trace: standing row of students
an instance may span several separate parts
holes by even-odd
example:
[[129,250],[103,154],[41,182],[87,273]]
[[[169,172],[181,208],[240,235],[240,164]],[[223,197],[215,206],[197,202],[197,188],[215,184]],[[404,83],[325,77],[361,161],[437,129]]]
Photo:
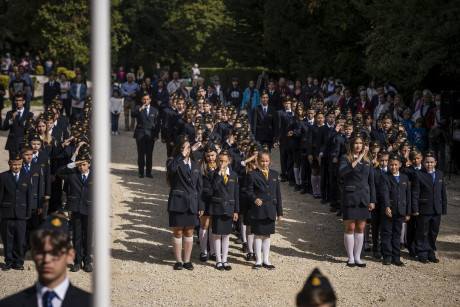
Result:
[[[6,147],[9,153],[9,170],[0,174],[0,200],[1,236],[5,252],[5,265],[1,270],[6,271],[11,269],[24,270],[24,256],[29,249],[29,235],[41,225],[45,216],[56,212],[63,216],[63,210],[67,211],[72,227],[72,240],[76,255],[71,271],[76,272],[82,268],[87,272],[93,271],[91,258],[92,244],[91,193],[93,181],[90,169],[91,162],[90,145],[90,122],[91,98],[85,101],[83,111],[73,123],[62,113],[62,101],[58,95],[35,119],[33,113],[24,110],[24,95],[19,91],[14,98],[14,110],[8,112],[2,129],[9,131]],[[65,207],[63,205],[63,192],[66,196]]]
[[[194,221],[188,223],[184,241],[192,242],[193,229],[199,222],[200,260],[205,261],[209,258],[217,261],[217,269],[230,268],[227,262],[229,225],[225,227],[225,234],[220,232],[222,225],[238,219],[236,225],[241,227],[242,251],[247,252],[246,259],[256,261],[254,267],[272,267],[268,260],[272,222],[282,216],[279,182],[286,182],[302,194],[310,193],[323,204],[330,203],[330,210],[343,218],[345,225],[344,243],[348,254],[347,266],[365,266],[361,259],[361,250],[372,251],[375,258],[384,258],[383,264],[404,265],[400,259],[400,241],[407,243],[411,257],[416,255],[421,262],[438,262],[434,252],[441,215],[446,213],[447,201],[442,171],[434,168],[436,159],[434,152],[422,152],[410,143],[403,123],[393,120],[391,114],[382,114],[374,121],[370,112],[352,111],[333,104],[326,105],[319,99],[312,99],[311,105],[304,106],[288,96],[283,103],[284,109],[276,111],[266,92],[262,92],[260,103],[253,111],[251,125],[246,117],[231,106],[225,107],[221,104],[212,105],[202,97],[186,102],[179,96],[171,96],[171,113],[162,124],[162,138],[168,138],[168,145],[176,148],[173,154],[168,154],[168,176],[176,174],[171,161],[185,161],[183,156],[199,162],[194,172],[201,173],[201,182],[192,193],[172,184],[168,209],[170,215],[191,209],[187,197],[195,196],[198,212],[189,212]],[[270,150],[279,147],[281,170],[279,175],[260,181],[266,161],[270,162]],[[182,268],[179,253],[183,235],[175,230],[176,268]],[[233,176],[237,175],[237,186],[215,179]],[[434,179],[428,189],[425,176],[434,172]],[[181,211],[176,211],[175,204],[180,200],[184,205]],[[189,267],[191,248],[187,252],[185,267]],[[226,219],[214,218],[215,212],[226,215]],[[216,182],[225,183],[226,191]],[[267,255],[262,261],[262,248]],[[203,105],[210,105],[205,111]],[[186,146],[188,155],[183,152]]]

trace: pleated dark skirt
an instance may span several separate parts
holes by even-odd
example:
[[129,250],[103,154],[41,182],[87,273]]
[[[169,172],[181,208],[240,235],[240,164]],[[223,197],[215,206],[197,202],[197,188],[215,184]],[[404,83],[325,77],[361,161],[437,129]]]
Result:
[[343,220],[365,220],[370,219],[370,215],[369,207],[368,207],[361,204],[359,206],[353,207],[343,206],[342,204]]
[[232,230],[232,226],[233,218],[226,215],[213,215],[212,218],[212,232],[213,234],[222,235],[227,235],[231,234]]
[[255,234],[256,235],[270,235],[275,233],[275,222],[274,220],[266,219],[261,220],[259,219],[253,219],[252,221],[251,232]]
[[199,221],[198,216],[196,213],[192,213],[189,209],[185,212],[173,212],[169,211],[169,227],[180,227],[191,226],[195,227],[195,226],[199,225]]

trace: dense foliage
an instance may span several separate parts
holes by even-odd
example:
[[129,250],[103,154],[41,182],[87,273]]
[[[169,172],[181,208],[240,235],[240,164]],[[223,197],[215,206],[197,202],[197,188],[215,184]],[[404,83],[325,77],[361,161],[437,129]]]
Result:
[[[187,75],[192,64],[197,63],[202,67],[223,67],[227,68],[262,67],[304,80],[309,72],[321,77],[331,75],[338,76],[351,85],[366,84],[371,78],[380,82],[389,81],[404,91],[411,91],[415,88],[430,86],[434,89],[453,88],[459,82],[460,43],[457,36],[460,31],[460,0],[389,0],[385,1],[365,0],[176,0],[167,1],[151,0],[113,0],[112,62],[114,66],[119,65],[137,68],[140,63],[148,73],[152,72],[157,61],[164,67],[180,70]],[[16,0],[0,0],[0,46],[2,53],[9,51],[14,54],[21,54],[26,50],[56,59],[62,65],[71,65],[75,59],[79,65],[89,63],[89,0],[38,0],[34,1]]]

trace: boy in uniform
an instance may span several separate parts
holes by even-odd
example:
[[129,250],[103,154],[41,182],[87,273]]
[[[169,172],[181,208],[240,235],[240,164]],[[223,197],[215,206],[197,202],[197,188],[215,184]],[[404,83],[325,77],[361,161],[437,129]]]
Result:
[[2,270],[7,271],[12,268],[16,270],[24,270],[24,255],[22,246],[25,237],[26,227],[26,219],[30,218],[31,212],[31,205],[32,192],[31,179],[29,174],[22,170],[23,160],[20,154],[15,154],[11,153],[9,160],[10,170],[4,172],[0,174],[0,224],[1,236],[4,247],[5,262],[6,264]]

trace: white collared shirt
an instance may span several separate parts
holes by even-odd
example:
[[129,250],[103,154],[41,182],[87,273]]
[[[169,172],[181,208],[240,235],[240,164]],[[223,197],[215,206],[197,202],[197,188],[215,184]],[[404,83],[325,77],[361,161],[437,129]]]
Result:
[[14,177],[17,173],[17,175],[19,179],[20,173],[22,171],[18,171],[20,172],[16,173],[12,172],[12,173]]
[[414,169],[418,171],[421,170],[421,166],[418,167],[414,166]]
[[183,160],[185,165],[188,165],[190,170],[191,170],[191,166],[192,166],[191,162],[191,158],[189,156],[188,161],[187,163],[184,158],[184,160]]
[[228,166],[226,170],[222,175],[226,174],[228,177],[230,174],[230,170]]
[[381,171],[383,172],[387,172],[387,167],[383,168],[380,167]]
[[37,281],[36,285],[37,295],[36,300],[37,298],[38,307],[44,307],[43,304],[43,298],[44,294],[48,291],[54,291],[56,295],[57,296],[53,298],[51,302],[52,302],[53,307],[61,307],[70,284],[68,277],[66,277],[64,281],[53,289],[50,289],[44,286],[38,281]]

